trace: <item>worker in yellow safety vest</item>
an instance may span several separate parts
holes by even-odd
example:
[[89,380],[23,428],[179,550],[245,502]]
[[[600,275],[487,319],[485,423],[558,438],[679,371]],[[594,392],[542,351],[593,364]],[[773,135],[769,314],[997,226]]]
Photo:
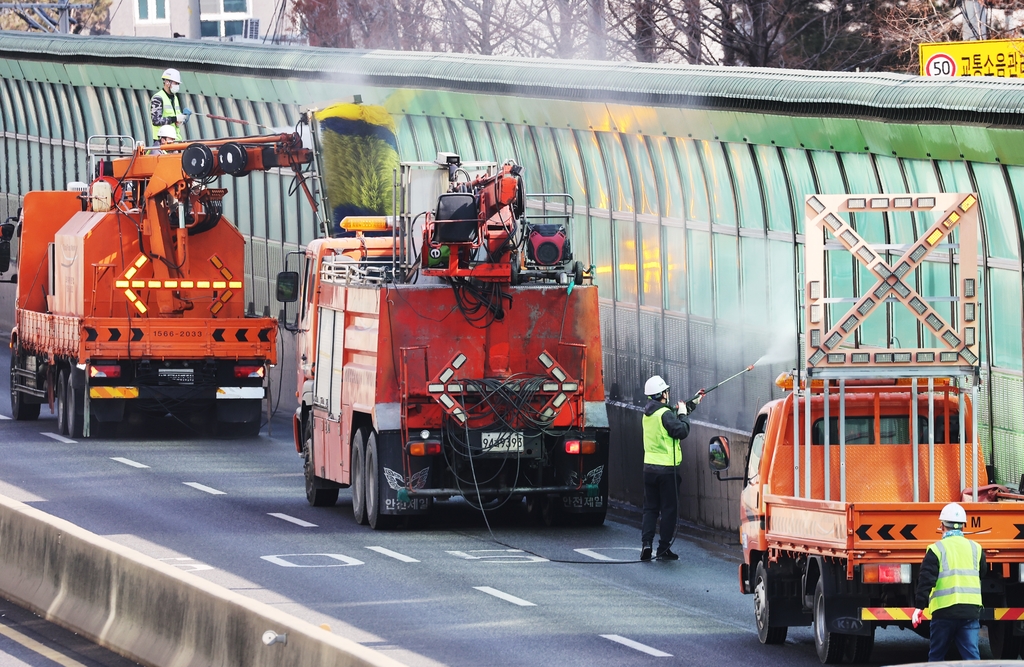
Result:
[[642,520],[642,538],[641,561],[650,561],[658,516],[661,515],[660,538],[657,553],[657,560],[678,560],[678,555],[671,551],[676,525],[678,506],[679,468],[682,458],[679,441],[688,435],[690,426],[687,415],[692,413],[703,397],[703,392],[689,402],[679,402],[675,409],[668,406],[669,386],[659,374],[648,379],[645,385],[644,392],[648,399],[642,420],[644,452],[644,500]]
[[979,544],[964,537],[962,531],[967,521],[965,509],[957,503],[949,503],[942,510],[939,517],[944,533],[942,539],[929,546],[921,565],[916,596],[916,608],[912,620],[915,629],[924,619],[924,607],[931,613],[929,661],[944,661],[951,643],[955,642],[962,660],[980,660],[978,642],[980,612],[982,608],[981,577],[987,568],[983,550]]
[[180,89],[181,79],[179,71],[170,67],[162,73],[162,87],[151,99],[150,114],[152,139],[154,143],[159,142],[159,134],[161,127],[170,126],[175,129],[176,141],[181,142],[184,138],[182,128],[191,113],[188,109],[182,110],[178,94]]

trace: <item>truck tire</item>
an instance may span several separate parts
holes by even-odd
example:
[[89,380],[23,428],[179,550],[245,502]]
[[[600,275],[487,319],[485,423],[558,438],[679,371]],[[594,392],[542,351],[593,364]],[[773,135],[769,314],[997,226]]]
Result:
[[875,626],[871,626],[869,635],[847,635],[846,662],[857,664],[867,663],[870,659],[871,654],[873,650]]
[[353,435],[351,455],[351,486],[353,514],[357,524],[365,526],[368,522],[366,507],[366,494],[365,459],[367,432],[366,427],[360,427]]
[[66,393],[67,433],[70,438],[82,438],[84,433],[84,388],[76,389],[73,385],[69,374],[67,382],[67,389]]
[[815,590],[813,606],[813,614],[812,627],[815,646],[821,664],[834,664],[842,661],[848,638],[847,636],[839,633],[830,632],[825,621],[825,607],[826,603],[822,581],[819,577]]
[[57,431],[60,435],[67,436],[68,432],[67,398],[69,382],[69,374],[66,368],[57,371],[57,379],[55,392]]
[[756,569],[753,590],[755,618],[759,639],[762,644],[773,645],[784,643],[788,633],[788,627],[770,627],[770,602],[765,565],[759,561]]
[[12,351],[10,367],[10,383],[11,411],[13,419],[19,421],[32,421],[37,420],[40,412],[41,404],[27,402],[23,393],[13,390],[16,385],[16,370],[20,367],[19,358],[17,347],[13,347]]
[[303,448],[303,456],[304,464],[303,469],[305,481],[305,488],[307,500],[310,505],[316,507],[326,507],[335,506],[339,493],[339,488],[325,488],[321,479],[315,475],[315,466],[312,453],[313,443],[311,424],[307,421],[304,425],[305,438]]
[[365,486],[366,512],[369,525],[374,530],[388,529],[395,525],[396,517],[383,514],[381,510],[381,473],[379,461],[376,432],[371,430],[367,439],[364,481]]

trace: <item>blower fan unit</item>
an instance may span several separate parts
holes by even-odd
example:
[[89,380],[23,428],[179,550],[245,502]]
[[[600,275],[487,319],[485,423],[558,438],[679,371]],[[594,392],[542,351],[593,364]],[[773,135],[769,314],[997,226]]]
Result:
[[531,226],[529,230],[527,250],[529,259],[536,264],[542,266],[555,266],[571,259],[571,253],[564,225],[560,224],[539,224]]

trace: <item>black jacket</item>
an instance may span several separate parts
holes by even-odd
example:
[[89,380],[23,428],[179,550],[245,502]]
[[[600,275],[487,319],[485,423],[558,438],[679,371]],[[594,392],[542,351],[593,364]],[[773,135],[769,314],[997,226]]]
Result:
[[678,415],[675,408],[656,400],[649,400],[644,409],[645,416],[651,416],[658,410],[663,407],[669,407],[662,415],[661,420],[663,426],[671,437],[678,440],[684,439],[688,436],[690,429],[690,424],[687,417],[683,415]]
[[[923,609],[928,608],[930,596],[938,577],[939,571],[939,559],[933,551],[929,550],[923,559],[918,579],[915,604],[916,608]],[[962,619],[979,620],[981,607],[967,604],[959,604],[936,610],[931,617],[941,619]],[[987,567],[984,550],[982,550],[979,569],[979,576],[983,577]]]

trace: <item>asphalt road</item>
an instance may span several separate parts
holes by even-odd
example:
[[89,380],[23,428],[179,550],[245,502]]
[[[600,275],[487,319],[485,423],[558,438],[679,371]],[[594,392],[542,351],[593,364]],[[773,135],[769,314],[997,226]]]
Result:
[[[737,592],[737,549],[681,536],[674,547],[681,555],[680,562],[613,563],[606,559],[631,560],[639,556],[638,529],[611,519],[603,528],[553,529],[531,525],[522,515],[492,520],[494,542],[479,513],[462,502],[439,503],[439,513],[426,529],[379,532],[354,524],[347,490],[334,508],[311,508],[305,501],[300,459],[293,450],[287,421],[280,416],[273,423],[274,435],[242,440],[205,440],[168,419],[136,424],[119,438],[62,442],[52,437],[56,422],[46,409],[38,422],[0,421],[0,492],[243,594],[275,606],[412,665],[646,665],[655,662],[713,667],[753,664],[790,667],[818,665],[809,628],[794,628],[785,647],[761,647],[754,630],[751,598]],[[926,642],[912,633],[891,630],[878,632],[873,664],[888,664],[926,660]],[[0,413],[7,415],[8,357],[0,362]]]

